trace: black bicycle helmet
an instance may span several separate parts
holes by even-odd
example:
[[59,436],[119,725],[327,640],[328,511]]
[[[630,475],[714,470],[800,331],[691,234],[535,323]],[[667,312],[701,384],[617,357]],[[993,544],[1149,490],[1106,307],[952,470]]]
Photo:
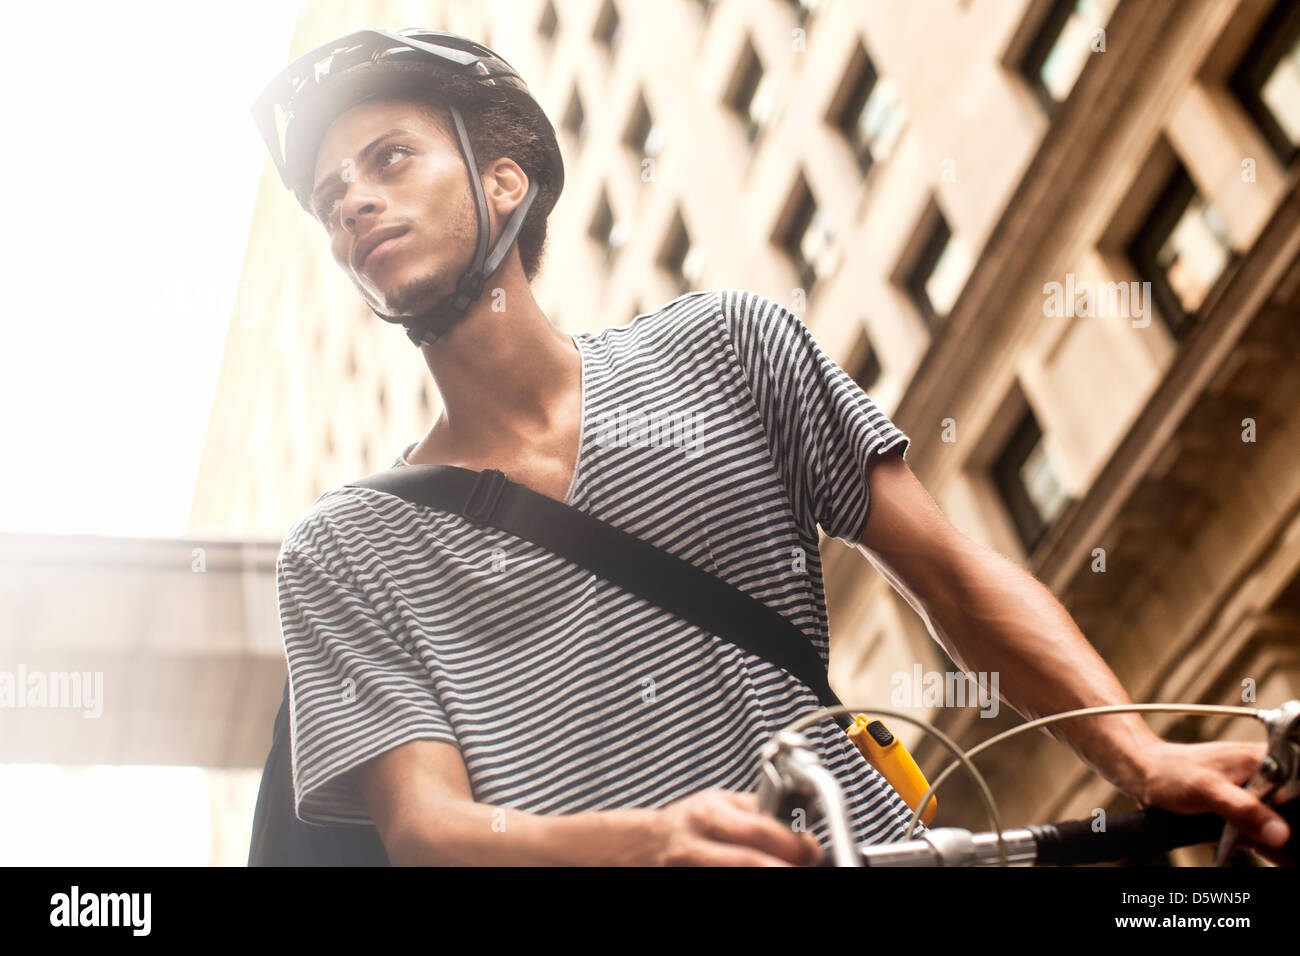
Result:
[[[436,341],[474,302],[515,241],[543,182],[548,187],[535,214],[546,217],[563,188],[563,163],[553,127],[517,73],[505,60],[478,42],[453,34],[411,28],[392,32],[372,29],[354,32],[299,56],[271,82],[253,105],[253,113],[282,181],[306,212],[312,214],[309,201],[317,150],[331,122],[352,105],[381,96],[430,96],[447,105],[473,189],[478,222],[478,239],[473,261],[457,282],[456,291],[428,311],[406,315],[387,315],[362,291],[368,305],[382,320],[403,325],[415,345]],[[490,255],[487,248],[489,224],[486,200],[462,113],[502,99],[511,101],[531,119],[546,156],[543,170],[525,170],[531,180],[526,197],[508,218]]]

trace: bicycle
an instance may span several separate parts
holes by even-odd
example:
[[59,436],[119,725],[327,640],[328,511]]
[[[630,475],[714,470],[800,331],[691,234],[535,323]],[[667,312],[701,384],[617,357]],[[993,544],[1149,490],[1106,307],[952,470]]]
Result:
[[[1028,721],[963,752],[950,738],[928,723],[900,712],[878,708],[825,707],[800,718],[766,742],[760,752],[759,808],[781,820],[790,806],[809,804],[808,824],[826,818],[831,845],[822,866],[907,866],[1074,865],[1116,861],[1219,840],[1213,865],[1222,866],[1240,838],[1235,828],[1215,813],[1184,814],[1153,808],[1112,816],[1098,832],[1090,819],[1039,824],[1007,830],[1002,827],[991,792],[970,758],[1016,735],[1054,722],[1107,713],[1158,712],[1213,714],[1255,718],[1264,723],[1268,733],[1268,750],[1245,787],[1280,813],[1292,828],[1292,839],[1280,850],[1288,865],[1295,865],[1300,827],[1300,700],[1291,700],[1274,709],[1210,705],[1134,704],[1083,708]],[[940,773],[916,805],[904,841],[875,845],[854,845],[845,796],[834,777],[826,770],[800,730],[820,720],[843,713],[861,712],[889,716],[910,722],[933,734],[957,759]],[[919,839],[909,839],[925,807],[940,784],[960,765],[973,777],[995,829],[978,834],[956,827],[932,828]]]

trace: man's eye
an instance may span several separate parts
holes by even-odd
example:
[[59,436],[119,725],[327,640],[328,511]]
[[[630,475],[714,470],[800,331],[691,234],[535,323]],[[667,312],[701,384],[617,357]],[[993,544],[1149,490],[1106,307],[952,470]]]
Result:
[[[321,212],[320,219],[327,230],[331,229],[342,196],[335,196],[327,202]],[[383,147],[377,155],[380,161],[380,168],[388,168],[389,164],[383,161],[392,155],[403,156],[411,152],[406,146],[390,145]]]
[[[380,159],[383,159],[390,155],[405,155],[410,152],[406,147],[395,145],[390,145],[383,148],[379,154]],[[380,166],[386,168],[386,164],[381,162]]]

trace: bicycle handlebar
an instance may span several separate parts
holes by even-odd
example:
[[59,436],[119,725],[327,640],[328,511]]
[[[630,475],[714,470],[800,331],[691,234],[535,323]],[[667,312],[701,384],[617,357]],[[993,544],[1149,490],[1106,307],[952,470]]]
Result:
[[[832,852],[822,865],[875,866],[975,866],[1020,863],[1071,865],[1114,861],[1219,840],[1214,865],[1220,865],[1237,839],[1237,829],[1215,813],[1179,814],[1158,807],[1115,816],[1097,831],[1092,820],[1033,825],[1013,830],[1002,829],[986,785],[968,758],[1009,737],[1047,723],[1098,713],[1153,710],[1227,714],[1258,719],[1268,728],[1269,749],[1246,788],[1273,806],[1290,824],[1293,838],[1276,854],[1291,866],[1300,861],[1300,844],[1296,835],[1300,822],[1300,701],[1291,700],[1272,710],[1206,705],[1132,704],[1083,708],[1034,720],[1007,731],[964,753],[932,726],[897,712],[892,713],[923,726],[949,747],[970,772],[988,804],[994,831],[974,834],[959,828],[932,828],[920,838],[882,845],[854,845],[847,839],[848,813],[838,783],[825,771],[799,730],[817,719],[849,708],[827,708],[801,718],[765,744],[761,756],[759,806],[780,818],[794,803],[811,807],[813,820],[826,816],[832,832]],[[919,802],[923,805],[949,771],[944,771]]]
[[[1008,862],[1066,866],[1118,861],[1129,858],[1141,858],[1172,849],[1218,841],[1224,827],[1225,819],[1214,813],[1180,814],[1155,807],[1109,817],[1103,830],[1094,830],[1094,820],[1079,820],[1030,826],[1002,831]],[[864,866],[994,866],[999,864],[995,833],[973,833],[957,828],[936,828],[917,839],[889,844],[858,846]],[[1280,852],[1294,861],[1300,857],[1300,797],[1275,807],[1292,828],[1293,837]]]

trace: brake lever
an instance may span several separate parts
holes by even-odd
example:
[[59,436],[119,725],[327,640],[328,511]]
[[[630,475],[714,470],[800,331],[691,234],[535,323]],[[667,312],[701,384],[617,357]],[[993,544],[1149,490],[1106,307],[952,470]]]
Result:
[[[1268,729],[1268,751],[1245,786],[1248,791],[1268,805],[1282,804],[1300,795],[1300,701],[1290,700],[1275,709],[1260,711],[1259,716]],[[1226,822],[1212,865],[1221,867],[1240,842],[1239,828]]]

